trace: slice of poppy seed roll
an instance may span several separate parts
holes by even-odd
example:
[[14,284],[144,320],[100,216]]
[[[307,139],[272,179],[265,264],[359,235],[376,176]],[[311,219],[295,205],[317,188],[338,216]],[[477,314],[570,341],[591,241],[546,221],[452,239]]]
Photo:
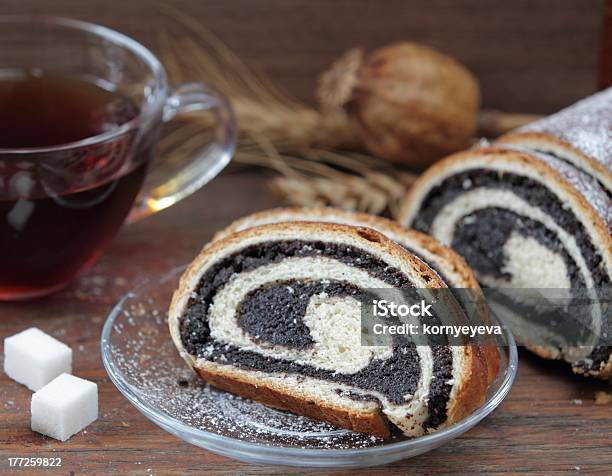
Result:
[[354,297],[361,289],[380,288],[398,289],[442,287],[443,283],[431,269],[403,248],[373,229],[325,223],[296,222],[264,225],[229,235],[205,247],[184,273],[170,306],[169,325],[172,338],[182,357],[205,380],[217,387],[271,406],[325,421],[344,428],[385,438],[391,435],[389,422],[408,436],[416,436],[460,420],[484,402],[487,384],[486,368],[481,355],[471,346],[425,346],[405,343],[385,346],[361,346],[361,303]]
[[543,152],[569,163],[579,170],[594,178],[610,197],[612,196],[612,87],[586,98],[555,114],[529,124],[504,135],[495,142],[502,144],[511,144],[521,146],[537,152]]
[[[474,318],[470,324],[490,324],[489,311],[481,294],[479,285],[473,272],[462,257],[452,250],[429,236],[411,229],[404,228],[395,221],[365,213],[350,211],[332,207],[283,207],[257,212],[241,218],[215,234],[213,241],[224,237],[232,233],[265,224],[300,221],[336,223],[354,226],[363,226],[372,228],[399,244],[429,266],[440,278],[446,286],[464,291],[471,290],[465,294],[457,293],[457,298],[469,300],[468,306],[475,302],[479,304],[476,312],[471,310],[467,313],[467,319]],[[486,362],[489,383],[496,379],[499,369],[499,351],[492,341],[478,348]]]
[[[476,273],[480,283],[490,287],[537,288],[568,288],[574,297],[579,290],[588,289],[602,297],[602,304],[593,306],[587,321],[575,327],[577,332],[584,328],[593,329],[603,338],[610,335],[610,314],[603,297],[611,286],[612,240],[610,234],[612,211],[610,199],[593,177],[554,156],[515,146],[474,149],[453,155],[435,164],[420,177],[406,196],[401,214],[400,222],[432,236],[461,254]],[[529,312],[508,315],[517,340],[545,358],[561,358],[572,364],[575,372],[607,379],[612,377],[612,358],[610,346],[604,344],[591,346],[551,345],[547,336],[553,328],[548,324],[541,329],[535,326]]]

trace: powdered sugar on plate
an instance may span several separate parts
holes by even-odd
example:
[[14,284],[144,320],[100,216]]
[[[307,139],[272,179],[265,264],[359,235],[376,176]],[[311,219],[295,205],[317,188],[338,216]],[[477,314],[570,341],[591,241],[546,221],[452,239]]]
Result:
[[[170,338],[166,316],[172,294],[185,267],[179,267],[160,277],[154,278],[128,295],[115,306],[104,326],[101,343],[103,361],[110,378],[128,400],[148,418],[169,432],[190,443],[222,455],[253,463],[295,466],[302,468],[360,468],[384,464],[422,454],[449,442],[471,428],[493,411],[508,393],[516,374],[517,362],[516,346],[511,335],[505,332],[499,339],[500,353],[500,369],[497,377],[490,386],[487,400],[482,407],[461,421],[431,434],[412,439],[401,436],[384,441],[370,436],[336,428],[326,423],[272,409],[252,401],[214,389],[199,379],[179,356]],[[109,410],[117,417],[123,411],[120,407]]]
[[199,379],[179,356],[169,334],[166,312],[180,273],[175,271],[174,278],[143,287],[127,296],[115,310],[116,315],[108,340],[107,358],[114,367],[114,371],[140,400],[156,412],[170,417],[174,420],[195,429],[232,438],[271,446],[336,449],[364,448],[384,444],[384,440],[338,428],[326,423],[270,408],[256,402],[216,389]]

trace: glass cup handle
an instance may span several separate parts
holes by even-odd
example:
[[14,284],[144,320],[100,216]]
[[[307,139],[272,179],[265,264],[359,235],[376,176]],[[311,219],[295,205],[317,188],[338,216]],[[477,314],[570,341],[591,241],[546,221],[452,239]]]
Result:
[[168,122],[179,113],[185,113],[208,110],[213,113],[215,121],[215,139],[203,148],[195,152],[192,158],[169,179],[161,184],[145,185],[138,198],[136,203],[127,219],[128,224],[167,208],[195,192],[217,175],[230,161],[234,153],[237,139],[237,126],[233,111],[227,99],[219,93],[200,83],[186,83],[175,88],[166,103],[163,113],[163,123]]

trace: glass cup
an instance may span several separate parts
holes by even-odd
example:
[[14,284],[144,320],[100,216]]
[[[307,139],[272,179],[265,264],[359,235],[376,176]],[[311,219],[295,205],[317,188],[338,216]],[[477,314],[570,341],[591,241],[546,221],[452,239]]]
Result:
[[[219,173],[231,159],[236,143],[236,126],[230,106],[223,96],[200,83],[184,84],[170,89],[164,68],[151,52],[132,39],[105,27],[73,20],[51,17],[14,17],[0,17],[0,78],[22,74],[45,76],[58,75],[89,81],[125,96],[136,108],[136,115],[126,122],[98,135],[55,146],[20,148],[0,148],[0,300],[21,299],[43,295],[61,288],[99,257],[106,245],[125,221],[129,223],[168,207],[197,190]],[[178,113],[207,110],[214,116],[215,133],[206,147],[173,164],[171,173],[147,175],[162,124],[172,120]]]

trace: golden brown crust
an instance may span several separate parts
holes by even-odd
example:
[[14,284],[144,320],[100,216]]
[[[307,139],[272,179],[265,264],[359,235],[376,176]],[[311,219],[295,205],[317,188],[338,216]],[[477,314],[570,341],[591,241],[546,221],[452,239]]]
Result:
[[330,423],[339,427],[358,432],[367,433],[384,439],[389,438],[390,434],[388,424],[379,407],[376,411],[370,411],[354,412],[331,404],[324,400],[307,400],[301,397],[290,394],[285,391],[244,375],[229,375],[203,368],[199,366],[193,366],[196,373],[203,379],[216,387],[229,392],[264,404],[268,406]]
[[541,151],[550,153],[552,152],[575,165],[577,169],[584,171],[598,180],[610,191],[612,182],[612,172],[602,163],[585,154],[579,149],[550,133],[527,131],[515,131],[506,134],[497,139],[494,143],[503,145],[505,144],[520,145]]
[[498,347],[492,344],[488,344],[483,346],[477,347],[482,354],[481,358],[486,362],[487,370],[487,381],[489,385],[497,378],[500,368],[501,362],[500,352]]
[[[447,425],[458,421],[466,417],[485,402],[488,387],[492,380],[489,375],[487,357],[484,353],[485,349],[475,346],[465,346],[461,348],[467,360],[471,365],[465,370],[466,374],[462,383],[457,390],[456,396],[453,400],[449,402],[447,413]],[[497,355],[496,363],[499,367],[499,353],[497,348],[492,348]]]

